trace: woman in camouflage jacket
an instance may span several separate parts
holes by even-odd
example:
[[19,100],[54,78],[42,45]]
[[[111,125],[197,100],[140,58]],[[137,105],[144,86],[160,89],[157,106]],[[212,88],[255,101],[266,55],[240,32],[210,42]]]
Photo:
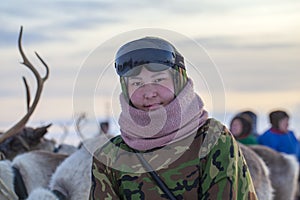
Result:
[[120,100],[122,110],[119,120],[121,135],[112,138],[109,142],[94,153],[92,167],[92,184],[90,195],[90,200],[107,199],[238,199],[257,199],[247,165],[242,153],[232,135],[221,123],[214,119],[208,119],[208,114],[203,108],[203,103],[201,99],[194,91],[192,80],[187,77],[183,58],[173,45],[160,38],[147,37],[130,42],[121,47],[117,53],[115,66],[120,78],[122,89]]

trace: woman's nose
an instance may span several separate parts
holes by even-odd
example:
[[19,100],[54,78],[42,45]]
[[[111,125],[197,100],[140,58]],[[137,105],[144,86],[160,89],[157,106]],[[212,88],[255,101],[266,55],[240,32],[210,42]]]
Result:
[[156,90],[154,85],[152,84],[146,84],[142,87],[144,88],[144,92],[143,97],[147,99],[156,97],[158,94],[157,95],[157,90]]

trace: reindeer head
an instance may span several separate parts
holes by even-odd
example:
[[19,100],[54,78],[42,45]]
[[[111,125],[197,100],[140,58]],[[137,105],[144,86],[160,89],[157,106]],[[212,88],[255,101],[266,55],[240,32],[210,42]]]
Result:
[[45,139],[44,136],[47,132],[47,129],[52,125],[50,124],[48,125],[36,128],[28,127],[23,128],[20,132],[7,139],[2,143],[0,145],[0,152],[4,155],[6,159],[12,160],[13,158],[19,154],[38,149],[44,149],[41,145],[42,143],[42,145],[46,142],[51,144],[52,149],[50,148],[49,150],[53,150],[55,145],[54,141],[50,141]]
[[35,96],[31,104],[31,100],[30,93],[26,78],[23,77],[23,81],[25,86],[26,91],[27,107],[27,112],[15,125],[5,132],[0,135],[0,150],[8,159],[12,159],[16,155],[27,151],[32,150],[41,142],[41,140],[47,131],[47,128],[51,125],[44,126],[39,128],[35,128],[24,127],[33,113],[37,105],[41,95],[43,88],[43,86],[49,75],[49,69],[47,65],[37,53],[35,54],[45,67],[46,73],[43,78],[31,63],[26,56],[23,50],[21,42],[22,40],[22,36],[23,28],[21,27],[19,35],[18,43],[19,51],[21,55],[23,60],[22,64],[26,66],[34,75],[36,79],[37,85]]

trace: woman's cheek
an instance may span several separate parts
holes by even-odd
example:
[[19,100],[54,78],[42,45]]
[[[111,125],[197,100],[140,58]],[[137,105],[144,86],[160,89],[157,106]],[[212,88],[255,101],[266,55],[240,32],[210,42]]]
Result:
[[137,90],[132,91],[129,93],[130,99],[131,101],[134,105],[139,103],[139,105],[142,101],[142,97],[143,97],[141,90],[140,92],[139,89],[135,89]]

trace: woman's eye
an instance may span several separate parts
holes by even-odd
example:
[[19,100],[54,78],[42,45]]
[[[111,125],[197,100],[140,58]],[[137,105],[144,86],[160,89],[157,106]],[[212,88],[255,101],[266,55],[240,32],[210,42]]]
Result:
[[141,82],[135,82],[131,83],[132,85],[138,87],[138,86],[142,86],[144,84]]
[[166,79],[164,78],[158,78],[154,80],[154,83],[157,83],[162,81]]

